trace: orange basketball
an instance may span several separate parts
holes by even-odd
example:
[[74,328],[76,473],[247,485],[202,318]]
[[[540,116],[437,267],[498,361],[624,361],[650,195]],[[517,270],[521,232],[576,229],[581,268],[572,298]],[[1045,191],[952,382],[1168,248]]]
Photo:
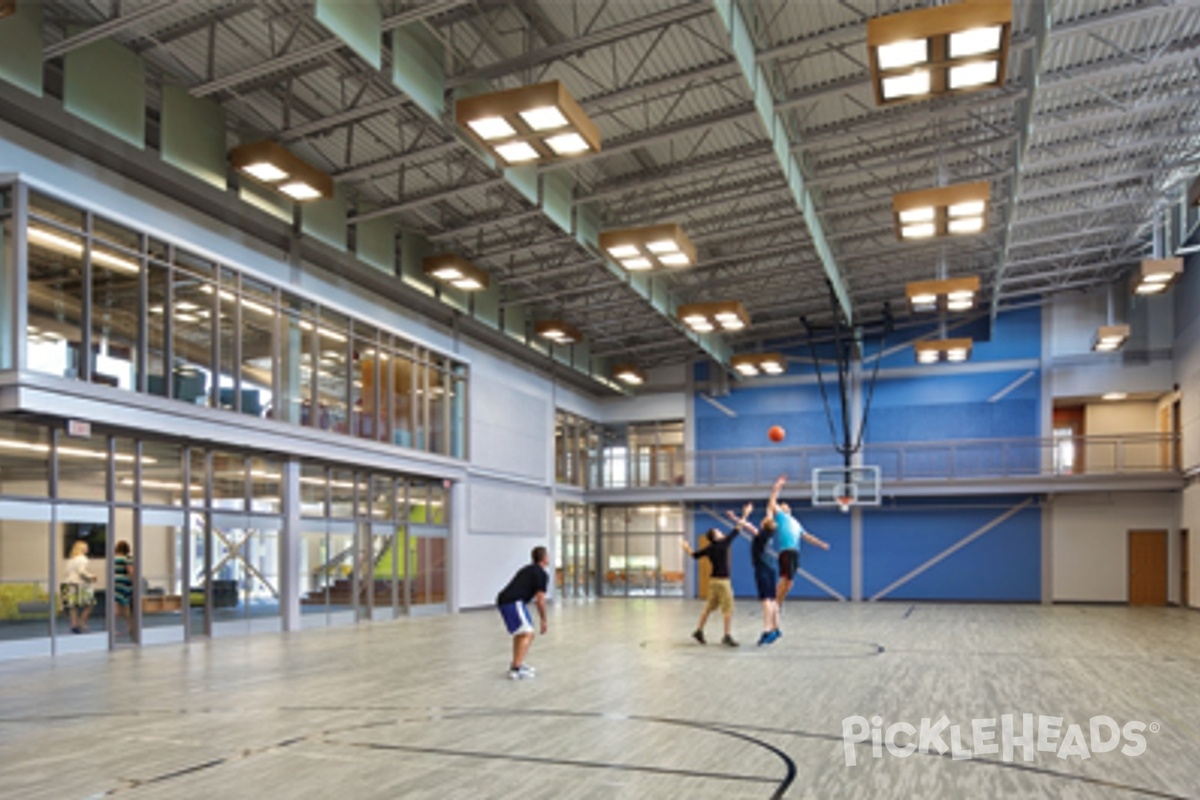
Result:
[[774,426],[770,427],[767,433],[769,439],[773,442],[782,442],[786,435],[786,433],[783,427],[775,424]]

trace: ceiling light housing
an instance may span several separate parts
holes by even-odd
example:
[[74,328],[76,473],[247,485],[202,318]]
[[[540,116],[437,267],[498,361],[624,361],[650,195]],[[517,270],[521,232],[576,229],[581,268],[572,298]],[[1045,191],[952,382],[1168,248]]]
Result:
[[1121,348],[1129,337],[1131,330],[1130,326],[1125,324],[1116,325],[1100,326],[1093,339],[1092,350],[1096,352],[1112,352]]
[[557,344],[572,344],[582,341],[583,337],[579,329],[561,320],[543,320],[535,322],[534,330],[536,335]]
[[980,279],[977,275],[938,280],[911,282],[906,285],[906,298],[910,312],[915,314],[939,311],[959,312],[968,310],[974,307],[980,287]]
[[1188,201],[1190,205],[1200,207],[1200,177],[1197,177],[1192,183],[1188,193]]
[[990,185],[986,182],[976,182],[893,194],[893,217],[897,238],[903,241],[940,236],[971,234],[981,231],[986,227],[990,192]]
[[455,108],[456,121],[471,137],[496,156],[503,165],[515,165],[540,162],[599,152],[602,145],[598,128],[559,80],[469,97],[456,101]]
[[745,377],[768,376],[780,375],[786,372],[787,364],[786,358],[782,353],[776,352],[738,354],[731,359],[731,366],[736,373]]
[[604,231],[599,234],[599,244],[605,255],[630,271],[643,271],[659,269],[676,269],[694,265],[697,260],[696,249],[677,222],[626,229]]
[[682,321],[695,333],[707,333],[716,331],[735,332],[742,330],[750,324],[750,318],[744,306],[737,300],[682,305],[677,308],[676,317]]
[[914,344],[914,352],[917,362],[923,364],[942,362],[958,363],[968,360],[972,354],[973,341],[970,337],[959,338],[919,341]]
[[1164,259],[1143,259],[1131,281],[1131,290],[1134,294],[1141,295],[1161,294],[1169,289],[1183,273],[1183,258],[1166,258]]
[[1006,76],[1012,20],[1012,0],[968,0],[961,2],[893,14],[867,20],[868,59],[877,105],[885,105],[928,98],[939,95],[984,89],[1002,85]]
[[1112,392],[1108,392],[1102,395],[1102,399],[1106,401],[1119,401],[1126,400],[1129,395],[1125,392],[1114,391]]
[[639,386],[645,383],[646,379],[645,373],[635,365],[629,364],[621,364],[613,366],[612,373],[614,378],[628,385],[635,386]]
[[489,284],[489,274],[458,254],[440,254],[424,258],[422,262],[422,272],[441,283],[466,291],[477,291],[487,288]]
[[333,197],[334,182],[331,176],[306,162],[276,142],[265,140],[239,146],[230,151],[229,160],[233,169],[259,183],[265,185],[297,202],[306,202]]

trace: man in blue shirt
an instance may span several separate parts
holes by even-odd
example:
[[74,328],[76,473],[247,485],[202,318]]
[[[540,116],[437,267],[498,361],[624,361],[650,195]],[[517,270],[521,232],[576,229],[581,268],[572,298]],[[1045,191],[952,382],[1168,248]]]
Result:
[[[761,527],[765,531],[774,534],[779,563],[779,577],[776,593],[776,607],[781,610],[785,599],[793,585],[795,573],[799,566],[799,547],[801,538],[825,550],[829,550],[829,544],[807,532],[792,514],[790,506],[779,501],[779,496],[786,481],[786,475],[781,475],[775,482],[767,504],[766,514]],[[781,635],[777,627],[770,641],[777,639]]]

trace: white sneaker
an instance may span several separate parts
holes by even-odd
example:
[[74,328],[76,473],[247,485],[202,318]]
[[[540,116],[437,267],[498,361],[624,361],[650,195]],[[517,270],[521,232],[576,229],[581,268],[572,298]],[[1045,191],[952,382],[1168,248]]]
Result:
[[536,668],[532,666],[527,664],[523,664],[519,669],[527,672],[532,675],[532,674],[536,674]]
[[532,679],[534,675],[533,671],[523,665],[522,667],[516,668],[510,668],[508,675],[511,680],[519,680]]

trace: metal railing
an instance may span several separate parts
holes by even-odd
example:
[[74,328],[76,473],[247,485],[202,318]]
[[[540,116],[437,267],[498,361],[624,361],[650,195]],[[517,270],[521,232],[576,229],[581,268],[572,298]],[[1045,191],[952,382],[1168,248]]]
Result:
[[[1178,434],[1132,434],[1043,438],[1013,438],[864,444],[862,464],[880,466],[883,481],[963,480],[1016,478],[1166,474],[1178,473]],[[737,449],[677,453],[671,460],[671,469],[646,469],[632,454],[607,455],[591,488],[597,490],[681,486],[766,485],[783,473],[798,481],[807,481],[814,467],[841,467],[843,458],[828,446],[804,447]]]

